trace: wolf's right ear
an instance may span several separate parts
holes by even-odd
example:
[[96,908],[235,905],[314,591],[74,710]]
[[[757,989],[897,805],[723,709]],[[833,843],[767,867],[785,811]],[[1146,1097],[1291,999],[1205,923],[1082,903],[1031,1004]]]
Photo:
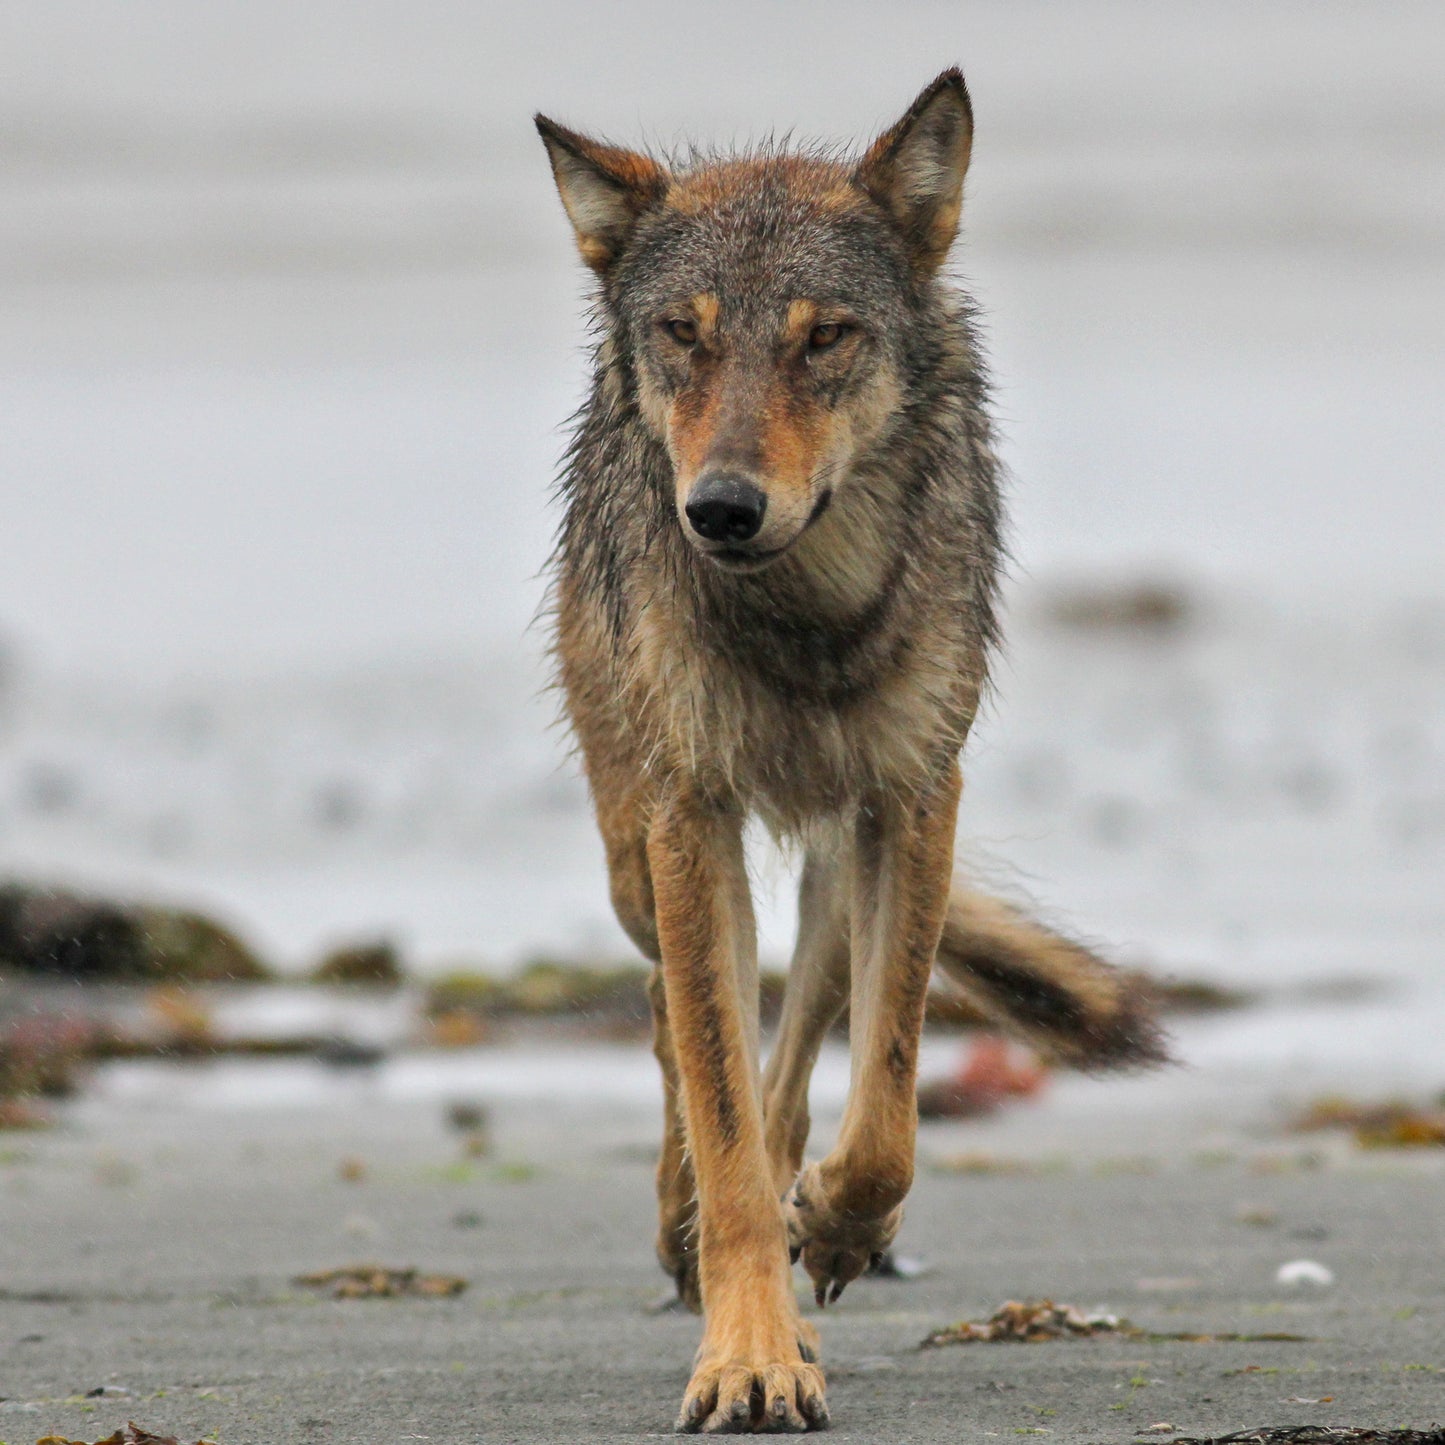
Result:
[[539,113],[533,119],[547,148],[557,188],[574,229],[583,262],[602,275],[620,253],[640,213],[664,193],[669,177],[663,167],[648,157],[602,143],[566,129]]
[[869,148],[853,177],[891,216],[908,242],[916,275],[930,276],[943,261],[956,234],[961,208],[963,182],[970,158],[973,127],[971,104],[962,73],[955,67],[944,72],[919,95],[907,113]]

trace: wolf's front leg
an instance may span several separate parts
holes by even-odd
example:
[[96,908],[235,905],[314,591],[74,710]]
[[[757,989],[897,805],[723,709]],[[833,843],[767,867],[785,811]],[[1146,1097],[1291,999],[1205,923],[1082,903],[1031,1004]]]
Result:
[[801,1254],[820,1305],[838,1296],[893,1239],[901,1220],[901,1204],[912,1184],[917,1121],[916,1088],[917,1053],[930,974],[948,906],[953,862],[953,840],[962,779],[955,761],[906,805],[890,800],[861,809],[856,828],[852,898],[851,1087],[837,1145],[822,1162],[805,1168],[786,1199],[790,1245]]
[[827,1423],[822,1370],[803,1359],[782,1211],[773,1186],[765,1149],[757,1056],[755,933],[743,859],[740,816],[711,804],[687,788],[675,788],[665,797],[654,816],[648,843],[669,1023],[680,1079],[698,1200],[697,1233],[704,1333],[677,1425],[683,1431],[802,1430]]

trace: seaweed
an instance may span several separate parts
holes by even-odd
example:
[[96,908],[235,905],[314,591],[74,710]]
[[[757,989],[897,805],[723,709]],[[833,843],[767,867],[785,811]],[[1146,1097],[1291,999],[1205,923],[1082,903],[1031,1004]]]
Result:
[[1311,1343],[1309,1337],[1283,1332],[1246,1333],[1238,1332],[1157,1332],[1136,1326],[1126,1318],[1102,1312],[1087,1314],[1076,1307],[1046,1299],[1026,1302],[1006,1301],[985,1322],[960,1321],[931,1333],[920,1343],[920,1348],[973,1343],[1032,1343],[1110,1335],[1141,1342],[1226,1343],[1253,1343],[1270,1342]]
[[[95,1441],[93,1445],[182,1445],[176,1437],[157,1434],[137,1425],[133,1421],[102,1440]],[[52,1434],[37,1440],[36,1445],[85,1445],[87,1443]],[[194,1445],[208,1445],[207,1441],[197,1441]]]
[[468,1281],[458,1276],[422,1273],[414,1267],[397,1268],[368,1264],[363,1264],[304,1274],[296,1277],[294,1283],[303,1287],[323,1291],[334,1299],[391,1298],[401,1297],[444,1298],[461,1294],[468,1286]]

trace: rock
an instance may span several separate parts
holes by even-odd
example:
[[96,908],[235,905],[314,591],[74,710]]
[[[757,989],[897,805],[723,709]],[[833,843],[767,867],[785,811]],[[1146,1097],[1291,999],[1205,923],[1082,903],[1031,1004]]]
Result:
[[380,939],[339,947],[329,952],[311,972],[310,981],[319,984],[364,985],[383,987],[397,987],[405,980],[398,950],[389,940]]
[[118,903],[62,889],[15,883],[0,886],[0,965],[26,972],[83,982],[151,980],[174,982],[260,981],[269,977],[269,970],[237,935],[208,917],[183,909]]
[[0,888],[0,961],[20,970],[81,980],[142,978],[147,974],[146,948],[139,919],[132,911],[108,902],[83,897],[69,891],[12,884]]
[[145,950],[147,977],[190,982],[261,982],[270,978],[270,971],[259,958],[237,935],[208,917],[188,911],[145,906],[137,911]]

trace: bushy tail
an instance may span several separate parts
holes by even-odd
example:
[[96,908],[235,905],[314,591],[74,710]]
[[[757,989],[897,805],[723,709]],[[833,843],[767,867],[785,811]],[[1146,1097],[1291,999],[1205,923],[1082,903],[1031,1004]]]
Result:
[[1143,982],[1099,958],[1085,947],[1047,929],[1002,901],[955,889],[936,961],[939,970],[983,1016],[1004,1031],[1033,1045],[1050,1061],[1084,1071],[1128,1070],[1167,1062],[1170,1055]]

